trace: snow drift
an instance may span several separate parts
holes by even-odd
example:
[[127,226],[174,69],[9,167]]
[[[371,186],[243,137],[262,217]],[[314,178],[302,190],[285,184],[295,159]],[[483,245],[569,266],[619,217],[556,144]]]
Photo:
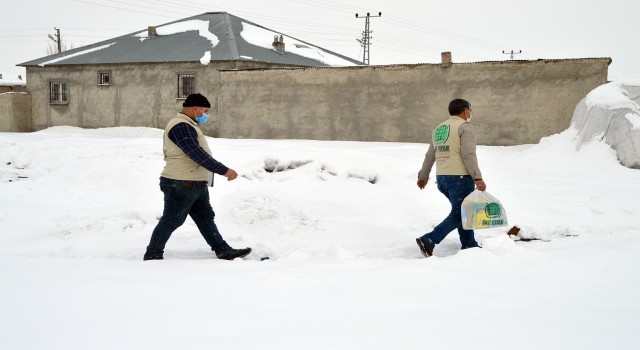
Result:
[[611,82],[598,87],[590,92],[576,107],[571,124],[579,130],[578,148],[586,142],[596,139],[603,140],[616,151],[620,162],[627,167],[640,169],[640,79],[624,79]]

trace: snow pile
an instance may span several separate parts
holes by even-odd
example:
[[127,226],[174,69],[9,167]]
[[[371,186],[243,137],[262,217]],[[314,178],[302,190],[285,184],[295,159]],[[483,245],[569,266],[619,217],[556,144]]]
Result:
[[240,34],[244,40],[251,44],[261,47],[273,50],[272,44],[274,35],[282,35],[284,39],[285,49],[285,53],[291,53],[319,61],[331,66],[354,66],[355,64],[336,55],[332,54],[312,45],[304,43],[280,33],[275,33],[264,28],[243,22],[243,29]]
[[207,65],[210,63],[211,59],[211,53],[210,51],[206,51],[200,59],[201,64],[206,65]]
[[411,349],[424,347],[427,332],[429,347],[448,349],[530,349],[634,349],[640,342],[636,329],[640,313],[638,264],[640,245],[640,172],[620,165],[610,147],[603,142],[589,142],[576,150],[577,129],[542,139],[540,144],[508,147],[478,146],[479,160],[488,189],[508,210],[510,223],[522,227],[521,238],[535,239],[529,242],[506,236],[506,228],[478,230],[475,235],[484,248],[461,251],[457,232],[452,232],[427,260],[420,254],[414,238],[430,230],[448,214],[449,203],[437,190],[434,177],[422,192],[415,184],[427,144],[276,140],[235,140],[207,138],[216,158],[240,173],[234,182],[218,176],[210,192],[219,230],[233,247],[251,246],[255,251],[244,260],[229,262],[216,259],[190,218],[170,237],[163,261],[142,262],[142,255],[164,206],[157,179],[163,166],[161,129],[125,127],[88,130],[70,127],[56,127],[33,133],[0,133],[0,278],[1,282],[0,349],[211,349],[212,345],[225,349]]
[[640,168],[640,79],[621,79],[599,86],[588,94],[576,107],[572,120],[571,125],[579,130],[580,136],[578,147],[580,147],[585,143],[595,139],[604,141],[617,151],[619,160],[623,165],[633,168]]
[[[166,35],[166,36],[189,31],[197,31],[199,35],[205,38],[211,42],[211,48],[215,47],[219,42],[218,36],[209,31],[210,21],[196,20],[190,20],[156,27],[156,33],[159,35]],[[142,31],[134,36],[138,37],[142,40],[148,39],[148,31]]]
[[50,64],[56,63],[70,58],[83,55],[89,53],[101,50],[109,47],[115,44],[116,43],[112,43],[84,50],[62,56],[39,64],[39,66],[44,66]]

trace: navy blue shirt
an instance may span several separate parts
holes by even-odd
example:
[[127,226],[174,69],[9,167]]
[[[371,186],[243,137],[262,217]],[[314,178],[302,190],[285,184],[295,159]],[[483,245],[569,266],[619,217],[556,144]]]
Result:
[[229,168],[216,160],[205,151],[200,145],[198,141],[198,136],[196,131],[192,126],[187,123],[179,123],[169,130],[168,138],[173,142],[191,159],[198,164],[210,171],[217,174],[222,175],[226,174]]

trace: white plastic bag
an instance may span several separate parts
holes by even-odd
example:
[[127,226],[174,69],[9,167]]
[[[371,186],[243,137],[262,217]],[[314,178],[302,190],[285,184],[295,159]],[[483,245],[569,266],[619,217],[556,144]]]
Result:
[[507,219],[506,212],[500,201],[485,191],[480,191],[476,189],[463,200],[461,211],[462,224],[464,229],[481,229],[505,226],[508,224]]

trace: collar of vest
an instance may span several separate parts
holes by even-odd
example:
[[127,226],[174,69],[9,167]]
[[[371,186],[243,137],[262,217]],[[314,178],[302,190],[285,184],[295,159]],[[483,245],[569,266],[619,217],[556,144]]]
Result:
[[448,119],[458,120],[458,119],[464,122],[467,122],[467,120],[465,120],[465,119],[458,116],[450,116],[450,118]]
[[176,118],[182,119],[186,122],[193,126],[200,126],[192,118],[182,113],[178,112]]

